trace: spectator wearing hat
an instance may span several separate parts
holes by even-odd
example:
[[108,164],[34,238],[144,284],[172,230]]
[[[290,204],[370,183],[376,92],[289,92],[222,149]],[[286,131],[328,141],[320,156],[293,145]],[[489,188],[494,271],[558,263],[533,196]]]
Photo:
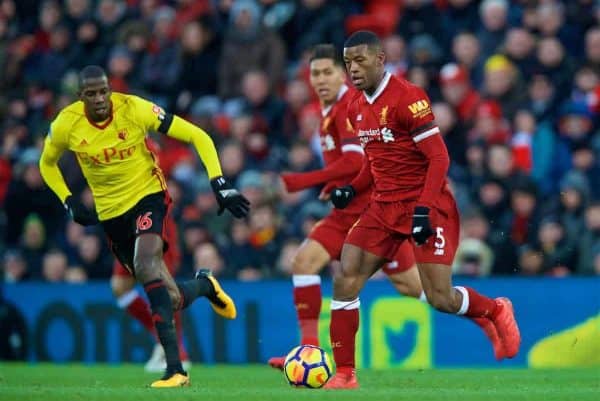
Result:
[[445,101],[452,105],[460,120],[464,124],[470,124],[473,118],[478,105],[481,100],[479,93],[473,88],[469,80],[468,70],[464,67],[455,63],[448,63],[441,68],[439,78],[441,90]]
[[[218,93],[221,98],[228,99],[237,97],[242,94],[241,82],[243,77],[247,72],[255,70],[264,71],[268,80],[269,91],[275,90],[283,77],[285,57],[285,49],[282,41],[277,33],[269,30],[262,25],[262,12],[260,7],[254,0],[237,0],[231,7],[230,14],[230,23],[224,38],[218,73]],[[302,29],[306,30],[309,25],[303,25]]]
[[577,241],[583,233],[585,227],[584,220],[584,212],[590,200],[590,191],[589,184],[585,176],[578,171],[572,170],[564,176],[560,183],[560,190],[558,210],[558,214],[568,239],[573,242]]
[[461,241],[456,253],[452,267],[452,274],[473,277],[485,277],[490,275],[494,259],[494,255],[488,245],[482,240],[470,238],[463,238]]
[[484,83],[483,96],[498,102],[505,117],[512,119],[518,108],[523,102],[525,98],[525,94],[518,69],[515,66],[506,56],[496,54],[487,59],[484,66]]
[[9,283],[14,283],[26,280],[30,277],[30,273],[28,269],[28,266],[21,252],[17,247],[12,249],[7,249],[2,256],[2,266],[1,270],[3,274],[3,281]]
[[35,214],[29,214],[24,222],[21,237],[19,241],[19,246],[21,249],[23,257],[33,280],[42,278],[42,263],[44,255],[48,248],[48,238],[47,231],[41,219]]
[[481,2],[479,9],[481,24],[477,36],[481,43],[482,57],[487,58],[497,51],[505,36],[508,25],[509,4],[507,0],[485,0]]
[[592,134],[594,129],[593,120],[593,116],[586,103],[579,101],[567,101],[560,107],[556,126],[558,134],[553,157],[553,163],[551,171],[551,176],[555,183],[554,191],[557,189],[556,185],[571,168],[574,148],[588,146],[592,138]]
[[470,142],[480,140],[489,145],[494,144],[507,144],[511,136],[507,122],[503,117],[501,106],[494,100],[486,100],[479,103],[476,107],[475,111],[473,128],[468,133],[468,139]]

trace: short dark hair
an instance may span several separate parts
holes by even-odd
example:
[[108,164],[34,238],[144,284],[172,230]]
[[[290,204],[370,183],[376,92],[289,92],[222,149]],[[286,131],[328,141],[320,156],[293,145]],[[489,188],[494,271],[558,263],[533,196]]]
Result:
[[80,90],[84,85],[84,81],[88,79],[92,79],[101,78],[107,77],[106,73],[102,67],[95,65],[88,65],[81,70],[78,75],[78,82]]
[[347,39],[344,44],[344,48],[354,47],[361,45],[367,45],[371,49],[377,48],[381,50],[382,44],[380,39],[374,32],[365,30],[361,30],[355,32],[351,35]]
[[343,62],[341,58],[341,53],[337,51],[337,50],[333,44],[317,44],[312,50],[311,56],[309,61],[311,62],[317,59],[329,59],[333,61],[333,63],[339,66],[343,66]]

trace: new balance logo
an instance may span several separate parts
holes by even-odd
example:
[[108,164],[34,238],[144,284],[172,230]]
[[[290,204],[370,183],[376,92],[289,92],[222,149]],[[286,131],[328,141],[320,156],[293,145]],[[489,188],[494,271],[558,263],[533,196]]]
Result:
[[359,114],[357,117],[356,121],[362,121],[363,117],[362,114]]
[[395,141],[394,135],[392,131],[389,128],[385,127],[381,130],[382,138],[383,142],[385,142],[386,143]]

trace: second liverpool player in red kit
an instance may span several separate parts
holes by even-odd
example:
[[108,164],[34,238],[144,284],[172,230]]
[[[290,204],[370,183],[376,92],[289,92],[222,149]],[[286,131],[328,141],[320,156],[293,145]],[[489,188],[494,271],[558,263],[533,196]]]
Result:
[[446,178],[449,162],[447,150],[435,121],[427,95],[422,89],[405,80],[394,77],[384,70],[385,57],[379,38],[370,31],[359,31],[350,36],[344,46],[344,61],[353,85],[362,92],[348,104],[348,118],[358,135],[366,157],[361,173],[348,185],[332,190],[331,199],[336,208],[342,209],[351,205],[356,194],[373,184],[373,192],[368,206],[348,234],[342,252],[342,271],[334,276],[334,290],[331,315],[330,334],[337,374],[324,386],[331,389],[358,388],[358,383],[355,371],[355,340],[359,319],[359,293],[368,278],[386,262],[392,260],[398,248],[408,241],[412,244],[422,283],[428,302],[439,311],[468,317],[481,327],[492,342],[497,359],[514,357],[519,350],[520,337],[511,302],[506,298],[491,299],[468,287],[452,287],[451,266],[459,241],[459,215]]
[[[308,172],[283,174],[281,178],[287,191],[293,192],[324,184],[330,187],[349,183],[361,169],[364,152],[352,127],[347,120],[347,103],[358,91],[345,85],[346,76],[341,58],[333,45],[323,44],[315,47],[310,60],[310,82],[321,102],[322,118],[320,130],[321,147],[325,168]],[[343,243],[348,232],[368,203],[371,189],[357,195],[352,205],[343,210],[334,209],[327,217],[317,223],[292,259],[294,304],[296,308],[301,335],[300,344],[319,345],[318,332],[318,322],[322,303],[320,271],[332,260],[339,260]],[[390,264],[383,269],[396,289],[402,294],[414,297],[420,297],[422,293],[418,272],[415,263],[412,247],[407,243],[400,248]],[[269,358],[269,365],[283,370],[285,356]]]

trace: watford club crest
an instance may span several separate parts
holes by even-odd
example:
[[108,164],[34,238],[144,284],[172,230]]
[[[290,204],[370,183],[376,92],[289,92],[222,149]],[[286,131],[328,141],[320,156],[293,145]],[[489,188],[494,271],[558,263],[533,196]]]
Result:
[[380,125],[387,125],[388,106],[385,106],[381,109],[380,114],[380,122],[379,120]]

